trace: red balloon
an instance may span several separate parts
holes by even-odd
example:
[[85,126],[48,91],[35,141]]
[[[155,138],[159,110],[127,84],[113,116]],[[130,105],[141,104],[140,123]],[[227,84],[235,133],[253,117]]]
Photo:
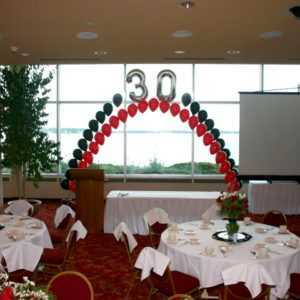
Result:
[[74,192],[76,191],[76,181],[75,180],[71,180],[70,182],[69,180],[69,189]]
[[84,161],[88,164],[91,164],[93,161],[93,156],[91,152],[89,151],[85,151],[82,156]]
[[204,135],[203,140],[204,145],[206,145],[206,146],[211,144],[213,142],[214,138],[214,136],[210,133],[208,132]]
[[124,124],[126,121],[128,116],[128,112],[124,109],[120,109],[118,112],[118,117]]
[[236,179],[228,183],[227,188],[228,192],[233,192],[238,191],[241,187],[240,182]]
[[182,122],[186,122],[189,118],[189,111],[186,109],[182,109],[180,112],[180,118]]
[[103,124],[101,128],[104,135],[108,137],[111,135],[111,127],[110,125],[105,123],[106,124]]
[[216,163],[221,163],[225,161],[227,157],[226,153],[223,151],[219,151],[216,153],[216,157],[215,159]]
[[230,168],[230,163],[227,161],[223,161],[225,162],[222,162],[219,168],[219,172],[222,173],[222,174],[227,172]]
[[230,171],[226,171],[228,172],[226,173],[224,178],[225,182],[229,183],[230,182],[234,181],[236,178],[236,173],[231,170],[228,170]]
[[196,116],[192,116],[190,117],[188,123],[189,121],[189,126],[192,130],[193,129],[197,126],[198,122],[198,118]]
[[196,130],[198,137],[200,137],[205,134],[205,133],[207,129],[207,128],[206,124],[201,123],[197,125],[197,129]]
[[10,287],[5,287],[2,291],[0,295],[0,300],[13,300],[15,298],[13,293],[13,289]]
[[83,159],[81,162],[80,160],[79,167],[80,168],[82,169],[87,168],[88,165],[87,164]]
[[109,122],[112,127],[116,129],[116,127],[117,129],[119,125],[119,121],[118,117],[114,116],[112,116],[109,118]]
[[128,110],[128,114],[132,117],[134,117],[136,114],[138,109],[136,105],[133,103],[129,105],[127,109]]
[[151,111],[154,111],[158,108],[159,104],[158,100],[156,98],[152,98],[149,102],[149,106]]
[[210,146],[210,153],[213,154],[217,153],[221,148],[221,146],[219,142],[215,141],[213,141]]
[[96,133],[94,138],[97,143],[101,145],[103,145],[105,140],[105,137],[103,133],[99,132]]
[[142,100],[138,102],[138,108],[141,113],[144,113],[147,109],[148,108],[148,104],[146,100]]
[[93,141],[93,142],[90,143],[89,146],[90,151],[94,154],[97,154],[99,150],[98,144],[97,143]]
[[176,117],[175,116],[180,112],[180,105],[177,103],[172,103],[170,109],[172,116]]
[[165,113],[166,112],[169,110],[170,106],[169,102],[165,101],[161,101],[159,104],[159,105],[161,112]]

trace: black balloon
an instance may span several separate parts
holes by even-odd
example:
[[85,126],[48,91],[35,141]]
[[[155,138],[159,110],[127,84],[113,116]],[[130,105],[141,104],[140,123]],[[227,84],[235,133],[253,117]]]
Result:
[[206,111],[204,110],[200,110],[198,114],[198,118],[200,122],[203,122],[207,119],[208,115]]
[[65,176],[67,179],[71,179],[70,169],[69,169],[65,172]]
[[68,163],[68,166],[71,168],[77,168],[78,167],[77,162],[77,160],[75,159],[70,159]]
[[60,183],[61,187],[66,190],[70,189],[69,188],[69,183],[68,179],[63,179]]
[[211,119],[207,119],[205,122],[206,125],[208,130],[211,130],[214,126],[214,121]]
[[86,139],[83,139],[83,138],[78,141],[78,146],[81,150],[86,151],[88,146]]
[[73,152],[73,157],[77,159],[77,160],[81,160],[82,158],[82,151],[79,149],[75,149]]
[[105,103],[103,107],[103,109],[104,113],[108,116],[112,113],[113,109],[113,107],[111,103]]
[[98,111],[96,114],[96,118],[99,123],[104,123],[106,116],[104,112],[102,111]]
[[191,95],[187,93],[186,93],[182,95],[182,102],[184,106],[187,106],[191,103],[192,99]]
[[223,139],[221,138],[217,138],[217,140],[215,141],[219,142],[219,143],[221,147],[222,150],[225,146],[225,143]]
[[114,105],[118,107],[119,106],[121,105],[123,99],[121,94],[118,93],[113,96],[113,101]]
[[98,130],[98,124],[97,120],[93,119],[91,120],[90,120],[88,125],[91,130],[95,132],[99,131]]
[[236,168],[232,168],[232,170],[237,176],[239,174],[238,170]]
[[225,148],[223,150],[227,155],[227,157],[230,157],[231,153],[229,149]]
[[199,112],[200,108],[200,106],[198,102],[192,102],[190,108],[191,111],[193,115],[194,115]]
[[211,134],[215,137],[213,138],[218,139],[220,135],[220,131],[218,129],[214,128],[211,130]]
[[87,129],[83,131],[83,136],[86,140],[91,141],[93,138],[93,134],[91,130],[89,129]]
[[235,165],[235,160],[231,158],[228,159],[228,160],[231,165],[231,167],[232,169]]

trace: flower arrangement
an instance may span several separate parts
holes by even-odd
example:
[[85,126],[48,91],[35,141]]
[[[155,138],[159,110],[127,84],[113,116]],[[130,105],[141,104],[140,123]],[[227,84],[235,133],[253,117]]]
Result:
[[218,199],[217,198],[217,202],[219,205],[221,210],[221,214],[223,215],[229,219],[234,219],[236,220],[247,214],[248,206],[248,202],[245,193],[236,192],[230,193],[224,193],[224,191]]
[[52,295],[49,294],[40,288],[36,287],[34,282],[30,281],[27,277],[23,277],[24,283],[19,283],[13,282],[8,280],[9,277],[7,273],[3,272],[0,275],[0,300],[50,300],[54,299]]

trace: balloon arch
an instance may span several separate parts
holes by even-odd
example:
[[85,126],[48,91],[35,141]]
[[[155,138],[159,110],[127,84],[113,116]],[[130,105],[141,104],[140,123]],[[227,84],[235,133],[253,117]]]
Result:
[[[170,112],[173,117],[179,117],[182,122],[187,122],[192,131],[194,129],[198,137],[202,137],[204,145],[208,147],[211,154],[215,156],[215,160],[219,167],[219,172],[225,175],[224,179],[227,184],[227,189],[229,192],[238,191],[241,187],[241,183],[237,177],[239,172],[235,168],[235,162],[230,156],[230,151],[226,149],[224,140],[220,138],[220,131],[214,127],[214,121],[208,118],[208,113],[204,110],[200,110],[199,102],[193,101],[189,94],[182,95],[182,102],[183,108],[179,103],[173,102],[173,103],[155,98],[149,100],[143,99],[136,103],[132,103],[125,109],[123,108],[118,110],[115,115],[112,114],[114,109],[113,105],[118,108],[122,102],[122,96],[119,94],[115,94],[112,103],[105,103],[103,107],[103,111],[98,111],[93,119],[89,121],[88,128],[83,131],[83,138],[79,139],[78,144],[78,148],[73,151],[73,158],[69,160],[68,165],[71,168],[88,168],[93,162],[93,156],[99,152],[99,148],[103,146],[106,138],[110,136],[113,129],[117,129],[121,122],[126,123],[128,116],[132,118],[139,113],[143,113],[148,109],[153,112],[159,110],[163,113]],[[61,188],[74,191],[76,190],[76,184],[74,180],[70,180],[69,171],[67,171],[64,178],[61,182]]]

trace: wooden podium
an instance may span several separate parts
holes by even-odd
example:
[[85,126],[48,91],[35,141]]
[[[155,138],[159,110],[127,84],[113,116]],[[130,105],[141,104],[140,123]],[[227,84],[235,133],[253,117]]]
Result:
[[76,204],[77,202],[76,210],[77,218],[82,221],[82,222],[87,229],[89,233],[96,233],[103,232],[104,220],[104,175],[103,170],[95,169],[79,169],[70,169],[70,178],[76,180]]

